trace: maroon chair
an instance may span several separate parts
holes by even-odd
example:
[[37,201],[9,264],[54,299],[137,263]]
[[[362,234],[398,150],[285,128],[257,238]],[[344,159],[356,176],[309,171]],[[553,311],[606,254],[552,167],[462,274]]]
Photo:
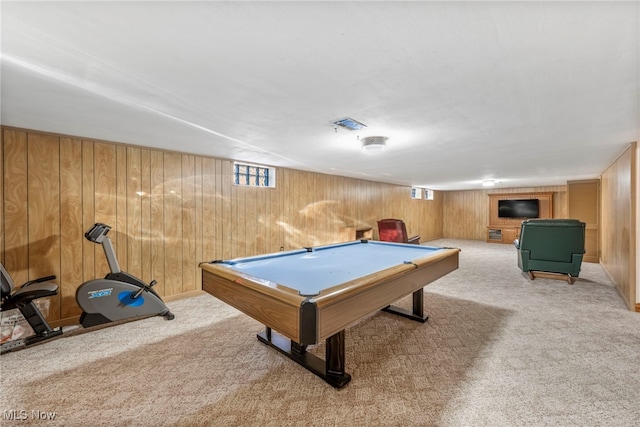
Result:
[[385,219],[377,221],[379,233],[379,239],[382,241],[402,243],[419,244],[420,236],[416,235],[412,237],[408,237],[405,224],[402,220],[394,219]]

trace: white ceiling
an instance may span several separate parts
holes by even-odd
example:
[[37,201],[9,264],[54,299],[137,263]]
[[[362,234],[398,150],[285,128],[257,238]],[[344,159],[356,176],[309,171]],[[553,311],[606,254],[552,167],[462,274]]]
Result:
[[[270,2],[2,2],[1,120],[6,125],[379,181],[444,190],[479,188],[482,179],[496,179],[500,188],[564,184],[567,180],[597,177],[633,141],[640,139],[640,2]],[[369,135],[389,136],[386,152],[362,153],[357,139]],[[348,116],[367,125],[361,133],[337,128],[331,122]]]

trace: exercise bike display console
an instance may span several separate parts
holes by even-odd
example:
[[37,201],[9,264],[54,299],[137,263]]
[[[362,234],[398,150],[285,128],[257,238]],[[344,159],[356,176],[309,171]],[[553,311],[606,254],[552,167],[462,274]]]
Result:
[[[155,279],[148,284],[134,276],[122,271],[119,266],[111,241],[107,234],[112,228],[104,223],[96,223],[85,233],[85,237],[91,242],[102,245],[110,271],[103,279],[94,279],[81,284],[76,290],[76,300],[82,311],[79,322],[83,328],[123,321],[139,319],[152,316],[162,316],[169,320],[173,320],[174,316],[157,293],[152,289],[156,284]],[[28,282],[14,292],[13,281],[2,264],[0,264],[0,275],[2,295],[1,311],[18,308],[34,331],[34,335],[26,338],[3,343],[0,349],[0,353],[17,350],[63,334],[63,328],[51,328],[34,302],[36,299],[57,295],[59,286],[51,282],[56,276],[49,276]]]

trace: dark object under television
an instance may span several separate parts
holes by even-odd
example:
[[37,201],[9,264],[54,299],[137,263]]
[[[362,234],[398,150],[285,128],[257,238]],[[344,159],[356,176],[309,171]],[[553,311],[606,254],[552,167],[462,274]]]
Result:
[[539,218],[539,199],[512,199],[510,200],[498,200],[498,217],[503,218]]

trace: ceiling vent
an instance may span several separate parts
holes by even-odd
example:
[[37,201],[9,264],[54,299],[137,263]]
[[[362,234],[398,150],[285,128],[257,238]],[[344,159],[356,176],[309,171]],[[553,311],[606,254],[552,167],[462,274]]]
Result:
[[345,118],[340,120],[333,122],[333,124],[351,130],[360,130],[366,127],[367,126],[353,119],[349,118]]

